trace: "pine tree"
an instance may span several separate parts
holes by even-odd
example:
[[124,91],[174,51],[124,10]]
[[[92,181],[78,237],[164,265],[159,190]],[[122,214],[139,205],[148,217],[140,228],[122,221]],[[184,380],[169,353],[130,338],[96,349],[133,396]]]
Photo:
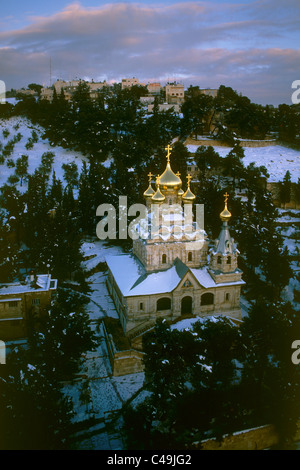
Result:
[[280,197],[281,203],[283,203],[285,208],[286,203],[289,203],[291,198],[291,175],[289,171],[288,170],[285,174],[283,181],[280,184]]
[[23,155],[17,159],[16,163],[16,167],[15,172],[18,177],[20,177],[20,182],[22,187],[23,180],[25,176],[26,177],[28,170],[29,163],[28,162],[28,155]]
[[92,192],[91,187],[91,183],[89,177],[89,168],[84,160],[79,180],[79,190],[78,203],[79,223],[82,231],[88,233],[92,233],[94,226],[93,222],[95,214],[94,209],[94,205],[91,200],[91,196]]
[[0,282],[13,282],[16,278],[18,274],[19,270],[19,265],[20,259],[19,252],[19,248],[15,238],[12,226],[13,224],[13,219],[10,223],[4,216],[0,211]]
[[79,178],[78,172],[78,168],[75,162],[65,164],[65,163],[62,164],[62,168],[64,171],[64,178],[67,184],[68,185],[73,188],[78,186],[78,176]]

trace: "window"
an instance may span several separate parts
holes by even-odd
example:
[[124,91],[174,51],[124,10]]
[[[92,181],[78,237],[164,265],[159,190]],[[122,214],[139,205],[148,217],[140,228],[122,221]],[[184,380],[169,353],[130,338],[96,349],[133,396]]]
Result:
[[230,300],[230,295],[231,294],[227,293],[225,295],[225,300],[228,301]]
[[227,264],[231,264],[231,256],[228,256],[227,260]]
[[223,257],[219,256],[217,258],[217,263],[220,264],[222,263],[222,258]]
[[169,298],[164,297],[159,299],[158,298],[157,305],[157,311],[167,310],[171,309],[171,299]]
[[18,306],[18,302],[16,301],[11,301],[10,303],[9,301],[9,306],[10,308],[14,308]]
[[166,254],[163,254],[162,257],[162,262],[164,265],[167,261],[166,258]]
[[192,252],[189,252],[188,255],[188,261],[192,261],[193,259]]
[[54,289],[55,288],[55,284],[56,284],[55,280],[51,280],[50,283],[50,289]]
[[201,305],[203,306],[208,305],[212,305],[214,302],[214,295],[211,293],[206,293],[201,296]]
[[40,299],[36,298],[34,299],[32,299],[32,305],[36,305],[34,306],[40,305]]
[[144,305],[141,301],[139,309],[142,310],[144,310]]

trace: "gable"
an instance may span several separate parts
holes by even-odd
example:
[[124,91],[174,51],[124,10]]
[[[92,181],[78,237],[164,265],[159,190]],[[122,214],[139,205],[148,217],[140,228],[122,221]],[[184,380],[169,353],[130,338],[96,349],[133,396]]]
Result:
[[201,285],[193,274],[188,268],[187,272],[186,273],[181,280],[175,290],[189,289],[193,289],[197,288],[202,287]]

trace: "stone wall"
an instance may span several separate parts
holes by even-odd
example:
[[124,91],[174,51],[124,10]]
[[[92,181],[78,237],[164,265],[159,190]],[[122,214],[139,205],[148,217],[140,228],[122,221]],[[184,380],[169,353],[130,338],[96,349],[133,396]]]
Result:
[[[189,137],[185,142],[185,145],[206,146],[217,146],[233,148],[231,147],[233,146],[228,144],[223,141],[215,139],[202,139],[204,140],[198,139],[200,140],[193,139]],[[242,148],[243,147],[264,147],[277,145],[278,143],[275,139],[263,140],[245,140],[240,140]]]
[[[279,437],[273,425],[267,425],[234,433],[231,435],[226,435],[220,443],[215,439],[210,439],[203,441],[193,443],[190,448],[192,449],[211,450],[261,450],[270,448],[277,445],[279,441]],[[298,423],[298,429],[294,439],[296,441],[300,440],[300,420]]]
[[105,325],[105,323],[103,323],[104,338],[106,343],[113,376],[119,376],[141,372],[144,370],[143,364],[142,360],[143,360],[144,353],[140,351],[133,349],[118,350],[115,344],[112,334],[110,334]]
[[136,373],[143,372],[144,368],[142,360],[143,358],[143,353],[132,349],[127,351],[122,351],[115,354],[113,364],[113,376],[119,376]]

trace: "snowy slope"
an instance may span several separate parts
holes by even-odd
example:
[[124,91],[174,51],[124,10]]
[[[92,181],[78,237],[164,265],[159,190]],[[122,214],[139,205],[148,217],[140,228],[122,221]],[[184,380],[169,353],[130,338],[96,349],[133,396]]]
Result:
[[[88,160],[81,153],[65,149],[59,146],[54,147],[50,145],[48,139],[43,140],[41,136],[44,132],[43,128],[37,125],[32,124],[30,120],[20,117],[13,117],[8,120],[0,119],[0,142],[2,142],[3,147],[15,136],[19,133],[23,135],[20,142],[16,143],[12,155],[7,158],[11,159],[15,162],[23,154],[28,155],[29,164],[28,173],[32,174],[37,167],[41,164],[41,157],[44,152],[50,151],[54,153],[55,157],[52,169],[55,171],[56,177],[64,183],[62,165],[64,163],[74,162],[77,164],[79,173],[81,170],[83,160]],[[15,173],[15,168],[9,168],[6,163],[0,165],[0,187],[7,182],[7,178]],[[39,139],[37,143],[35,143],[32,149],[27,150],[25,146],[31,136],[33,129],[37,132]],[[17,188],[22,192],[26,191],[27,187],[27,183],[23,181],[23,186],[17,185]],[[6,129],[9,131],[9,136],[5,138],[2,131]],[[20,127],[18,129],[14,128],[16,125]]]
[[[282,181],[287,170],[289,170],[291,174],[291,182],[297,182],[300,177],[300,151],[279,145],[273,145],[266,147],[244,147],[245,156],[243,160],[244,166],[248,166],[252,161],[258,166],[265,166],[270,176],[268,181],[273,182]],[[217,146],[213,146],[215,151],[219,153],[220,156],[225,158],[232,148]],[[198,145],[186,145],[187,149],[192,153],[196,152]]]

